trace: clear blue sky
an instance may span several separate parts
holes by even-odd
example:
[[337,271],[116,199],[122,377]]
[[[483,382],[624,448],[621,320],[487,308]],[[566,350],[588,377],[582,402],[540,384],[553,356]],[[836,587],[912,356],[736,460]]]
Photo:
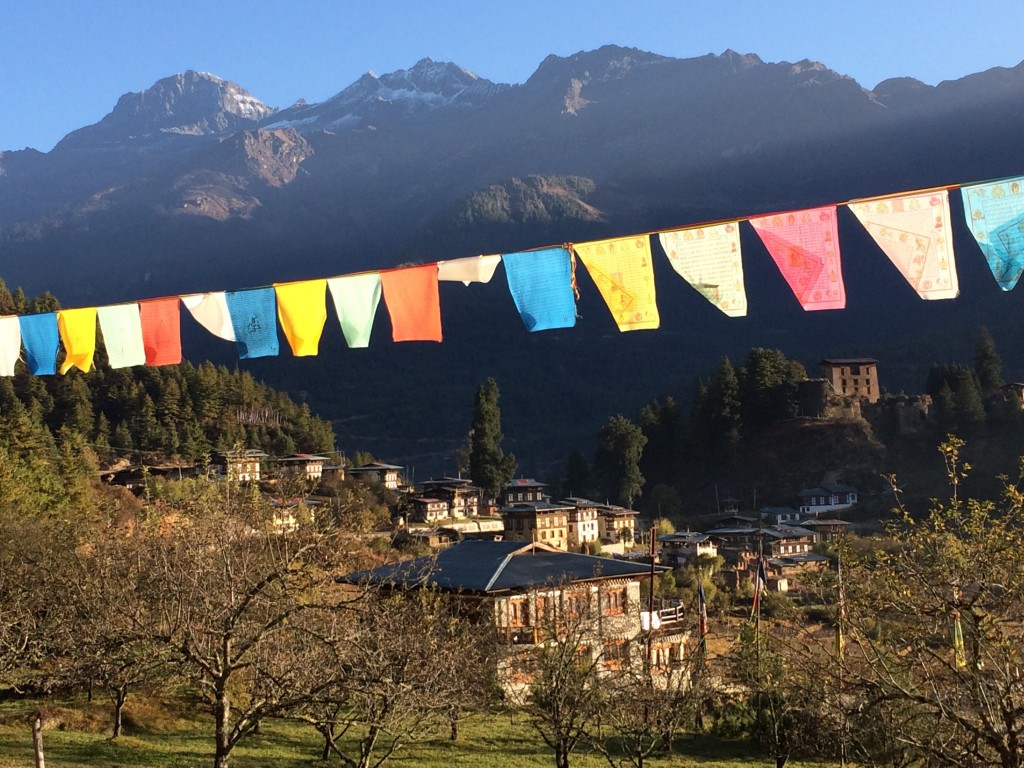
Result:
[[567,55],[611,43],[682,58],[732,49],[771,61],[817,60],[871,88],[886,77],[911,76],[932,84],[996,66],[1016,66],[1023,57],[1024,0],[932,0],[861,0],[852,3],[833,0],[735,0],[632,0],[628,3],[597,0],[476,0],[292,0],[283,3],[260,0],[95,0],[12,0],[5,4],[0,22],[0,151],[31,146],[47,152],[65,133],[103,118],[124,92],[143,90],[161,78],[190,68],[236,81],[270,106],[285,107],[302,97],[311,102],[326,100],[369,70],[381,73],[409,67],[424,56],[454,62],[497,82],[522,83],[548,54]]

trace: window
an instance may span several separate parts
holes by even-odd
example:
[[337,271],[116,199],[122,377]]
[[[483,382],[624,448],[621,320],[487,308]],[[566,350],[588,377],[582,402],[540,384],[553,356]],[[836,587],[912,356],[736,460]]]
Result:
[[601,596],[602,606],[602,615],[608,616],[617,615],[624,615],[626,608],[626,590],[624,589],[612,589],[604,591]]
[[603,649],[602,661],[606,669],[621,669],[623,663],[628,661],[629,655],[629,646],[624,640],[620,640],[604,644]]
[[567,619],[577,621],[586,617],[589,611],[590,601],[590,591],[578,591],[564,594],[565,608]]
[[523,627],[527,626],[528,614],[528,603],[525,598],[508,600],[508,627]]
[[517,653],[511,657],[510,664],[510,677],[512,682],[517,683],[532,683],[538,668],[538,658],[532,653]]
[[860,365],[850,365],[850,371],[851,375],[856,376],[860,375]]

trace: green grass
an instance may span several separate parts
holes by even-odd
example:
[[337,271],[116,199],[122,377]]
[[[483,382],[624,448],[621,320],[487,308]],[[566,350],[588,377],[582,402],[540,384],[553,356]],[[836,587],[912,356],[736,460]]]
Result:
[[[47,768],[202,768],[213,764],[212,721],[198,714],[160,712],[141,703],[133,712],[129,699],[124,736],[113,742],[105,730],[107,713],[104,703],[65,702],[45,708],[55,723],[43,731]],[[517,713],[479,715],[463,720],[459,742],[452,743],[444,735],[407,745],[387,765],[423,768],[453,768],[477,766],[488,768],[525,768],[553,766],[553,755],[522,715]],[[231,764],[236,768],[278,768],[341,765],[336,756],[326,763],[320,761],[322,741],[311,727],[293,722],[273,721],[265,723],[260,732],[243,741],[232,753]],[[747,744],[701,736],[680,738],[673,755],[648,762],[653,767],[736,768],[774,764]],[[39,703],[0,705],[0,768],[28,768],[34,765],[29,717]],[[571,765],[580,768],[606,768],[606,760],[580,747],[573,755]],[[140,709],[148,715],[148,727],[141,727]],[[790,762],[793,768],[824,764]]]

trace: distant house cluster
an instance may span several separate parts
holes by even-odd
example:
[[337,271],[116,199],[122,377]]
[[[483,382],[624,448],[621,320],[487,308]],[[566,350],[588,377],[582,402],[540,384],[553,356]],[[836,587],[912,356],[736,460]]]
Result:
[[813,487],[799,491],[800,508],[765,506],[753,515],[730,514],[717,520],[707,530],[700,532],[685,531],[658,537],[658,563],[675,568],[701,564],[701,558],[722,558],[725,569],[732,577],[734,587],[740,587],[746,582],[754,581],[759,556],[765,557],[769,588],[780,591],[799,589],[802,577],[810,571],[823,567],[830,558],[815,551],[816,545],[837,541],[851,532],[851,523],[839,518],[840,513],[850,509],[858,502],[856,488],[840,484]]

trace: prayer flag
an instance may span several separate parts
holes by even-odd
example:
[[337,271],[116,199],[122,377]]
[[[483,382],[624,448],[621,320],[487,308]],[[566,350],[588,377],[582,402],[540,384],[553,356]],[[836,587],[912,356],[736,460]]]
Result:
[[698,573],[698,606],[699,628],[699,647],[704,658],[707,654],[708,617],[706,597],[703,582],[702,574]]
[[236,341],[235,335],[226,301],[225,293],[221,291],[202,294],[192,294],[180,296],[181,300],[197,322],[215,336],[228,341]]
[[21,341],[21,330],[18,316],[0,317],[0,376],[14,376],[16,363],[20,359]]
[[279,284],[275,284],[278,317],[280,324],[294,356],[314,356],[318,354],[318,345],[327,318],[326,301],[326,279],[316,279],[307,281]]
[[532,332],[553,329],[574,327],[576,320],[573,261],[569,252],[565,248],[556,247],[537,251],[503,254],[502,258],[511,295],[522,319],[527,329]]
[[56,363],[59,345],[59,335],[56,312],[20,316],[19,320],[21,337],[25,347],[27,365],[30,373],[37,375],[52,375],[56,373]]
[[953,627],[953,639],[954,661],[956,668],[962,669],[967,667],[967,662],[963,634],[959,611],[955,610],[952,617]]
[[225,295],[238,348],[240,360],[279,355],[279,348],[276,320],[276,296],[274,288],[259,288],[248,290],[228,292]]
[[92,366],[96,345],[96,332],[97,312],[96,308],[82,308],[78,309],[62,309],[57,312],[59,333],[65,349],[65,358],[60,367],[61,375],[65,374],[74,366],[86,373]]
[[754,595],[751,616],[751,621],[759,617],[762,597],[764,592],[766,592],[768,587],[765,560],[762,554],[758,559],[754,588]]
[[99,323],[110,366],[115,369],[145,364],[146,360],[145,346],[143,341],[140,309],[137,303],[98,307]]
[[349,348],[363,348],[368,347],[375,315],[381,295],[381,282],[379,273],[375,272],[329,278],[327,281],[342,330]]
[[923,300],[954,299],[958,294],[958,280],[952,243],[948,194],[945,189],[904,195],[896,197],[876,198],[851,202],[849,207],[879,246]]
[[1013,290],[1024,270],[1024,188],[1024,176],[996,182],[965,186],[961,190],[967,224],[981,249],[1000,288],[1005,291]]
[[845,307],[846,299],[841,270],[835,205],[753,218],[749,220],[805,311],[840,309]]
[[727,222],[722,224],[659,233],[659,239],[673,269],[711,303],[728,316],[741,317],[747,315],[747,299],[745,293],[738,222]]
[[380,273],[384,301],[391,319],[393,341],[442,341],[437,264],[432,264],[388,270]]
[[841,558],[837,560],[837,585],[838,611],[836,627],[836,655],[841,662],[844,658],[845,644],[846,604],[842,572],[842,565]]
[[146,359],[146,365],[152,366],[173,365],[179,364],[182,359],[180,332],[180,306],[178,296],[143,301],[139,303],[142,336]]
[[573,245],[573,249],[583,262],[599,290],[612,314],[617,326],[621,332],[657,328],[661,325],[656,300],[656,295],[649,236],[643,236],[605,240]]
[[438,262],[438,281],[462,281],[467,287],[471,283],[489,283],[501,259],[500,255],[483,255],[475,257],[469,257]]

